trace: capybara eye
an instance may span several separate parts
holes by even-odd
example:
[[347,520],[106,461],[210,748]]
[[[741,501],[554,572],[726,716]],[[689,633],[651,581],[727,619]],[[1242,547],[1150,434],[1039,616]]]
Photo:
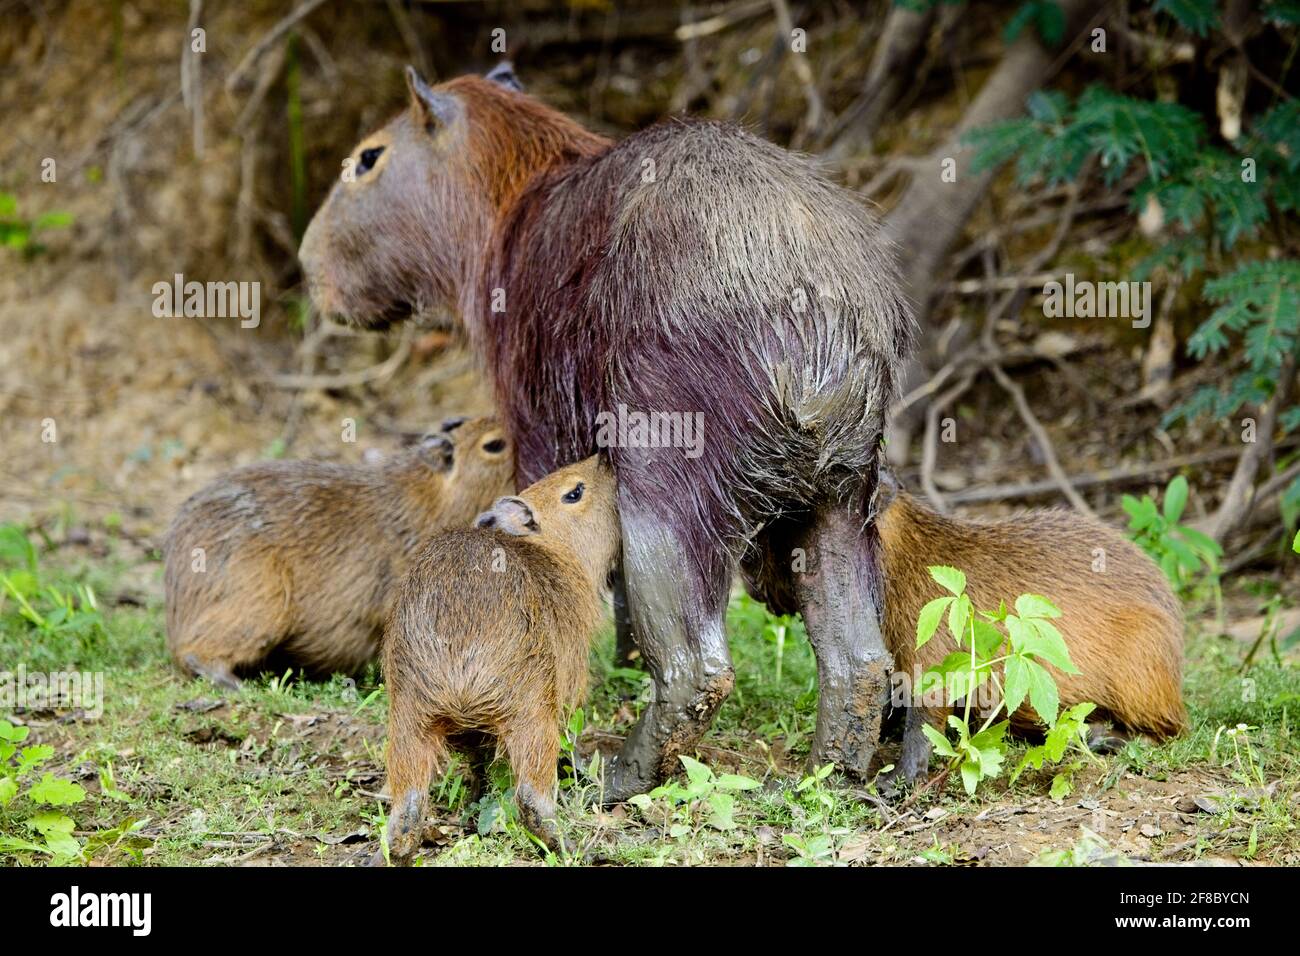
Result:
[[580,482],[562,497],[563,502],[571,504],[580,501],[583,495],[584,489],[584,484]]
[[506,444],[503,439],[497,438],[486,442],[482,447],[484,451],[490,454],[499,454],[505,450]]
[[371,170],[378,159],[384,151],[385,147],[381,146],[367,148],[361,152],[357,168],[357,174],[363,174]]

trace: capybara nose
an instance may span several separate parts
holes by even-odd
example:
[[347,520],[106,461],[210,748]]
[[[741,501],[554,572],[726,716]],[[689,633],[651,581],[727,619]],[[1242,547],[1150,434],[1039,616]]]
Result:
[[484,512],[478,516],[475,522],[476,528],[490,528],[495,526],[496,522],[496,516],[490,512]]

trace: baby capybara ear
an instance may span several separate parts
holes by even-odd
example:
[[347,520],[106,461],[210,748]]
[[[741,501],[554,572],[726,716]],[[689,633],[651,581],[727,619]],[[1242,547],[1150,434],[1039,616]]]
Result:
[[433,470],[443,472],[450,470],[454,461],[454,444],[442,433],[431,433],[423,436],[415,445],[415,452],[422,461]]
[[453,432],[469,420],[467,416],[460,416],[444,420],[441,424],[439,429],[442,433],[447,434]]
[[[516,536],[526,536],[539,533],[540,527],[532,508],[527,502],[520,498],[512,496],[499,498],[490,511],[479,517],[478,527],[491,527]],[[484,524],[485,518],[491,518],[490,523]]]
[[524,88],[514,71],[513,64],[509,61],[502,61],[485,74],[485,78],[513,91],[523,92]]

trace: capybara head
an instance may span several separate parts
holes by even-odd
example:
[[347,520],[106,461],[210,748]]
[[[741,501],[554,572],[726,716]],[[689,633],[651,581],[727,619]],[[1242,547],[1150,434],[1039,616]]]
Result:
[[[442,513],[447,526],[467,526],[487,502],[513,491],[513,448],[506,432],[493,415],[475,418],[451,420],[443,423],[436,437],[452,446],[451,463],[446,479],[446,501]],[[421,443],[434,440],[431,436],[421,439]]]
[[576,136],[599,144],[602,140],[524,94],[507,64],[482,77],[463,76],[431,88],[411,66],[406,71],[409,100],[407,109],[357,145],[337,182],[306,230],[299,253],[310,295],[320,314],[368,328],[382,328],[411,316],[439,322],[454,307],[468,267],[467,261],[485,242],[494,217],[532,175],[560,154],[564,143]]
[[540,545],[571,553],[588,571],[593,584],[601,585],[619,555],[620,531],[616,502],[616,485],[609,465],[597,455],[547,475],[515,496],[502,497],[477,519],[475,526],[533,540]]

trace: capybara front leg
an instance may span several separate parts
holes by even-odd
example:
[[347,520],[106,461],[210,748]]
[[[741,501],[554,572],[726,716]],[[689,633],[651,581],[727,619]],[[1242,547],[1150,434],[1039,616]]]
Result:
[[697,569],[691,556],[662,517],[621,507],[629,608],[639,644],[654,681],[654,695],[616,757],[608,764],[604,797],[607,803],[616,803],[647,790],[668,775],[681,769],[678,756],[692,751],[734,685],[734,673],[727,645],[723,614],[732,570],[723,563],[713,571]]
[[445,735],[435,728],[418,734],[395,737],[391,729],[387,750],[388,778],[392,802],[386,833],[390,860],[395,864],[406,864],[421,844],[429,788],[434,774],[446,768],[449,754]]
[[878,745],[882,714],[888,698],[889,678],[893,663],[882,636],[877,596],[880,592],[874,531],[858,509],[838,504],[816,511],[798,541],[803,554],[793,555],[802,565],[791,568],[795,596],[817,659],[819,687],[818,715],[810,762],[815,765],[831,763],[851,777],[864,780]]

